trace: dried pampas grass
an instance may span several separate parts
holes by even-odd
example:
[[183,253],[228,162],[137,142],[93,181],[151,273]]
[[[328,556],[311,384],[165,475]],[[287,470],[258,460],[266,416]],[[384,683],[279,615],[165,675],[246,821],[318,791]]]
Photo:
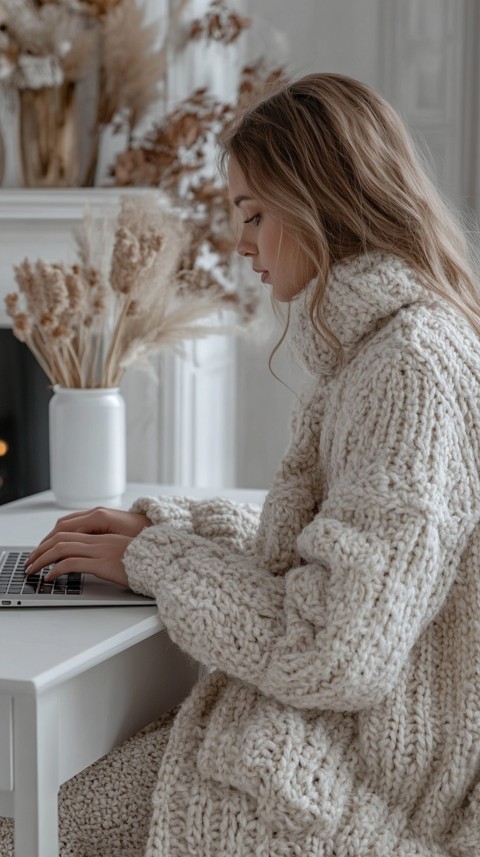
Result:
[[85,25],[85,17],[80,5],[71,6],[67,3],[50,2],[38,5],[29,0],[2,0],[0,7],[0,21],[4,41],[0,47],[0,59],[10,62],[10,73],[4,78],[11,88],[36,90],[45,87],[58,87],[65,83],[77,81],[86,75],[94,58],[96,42],[95,33]]
[[[219,134],[231,123],[246,104],[279,83],[285,72],[281,67],[271,68],[262,59],[241,69],[236,102],[230,103],[217,100],[204,88],[197,89],[164,116],[163,120],[152,128],[137,145],[118,155],[112,169],[116,185],[131,186],[156,186],[169,197],[188,219],[192,237],[187,246],[179,274],[179,287],[182,291],[213,296],[222,293],[244,322],[250,323],[258,307],[258,298],[246,284],[239,288],[232,273],[235,243],[230,217],[231,209],[226,188],[220,178],[212,155]],[[216,15],[223,4],[218,3],[211,6]],[[202,26],[208,30],[212,20],[208,16]]]
[[14,269],[19,292],[7,295],[6,309],[13,322],[13,333],[28,345],[52,383],[67,387],[109,387],[118,385],[126,368],[133,363],[148,367],[148,357],[163,348],[181,353],[184,340],[203,336],[226,329],[210,320],[225,304],[225,294],[207,295],[179,290],[179,271],[191,234],[179,217],[160,208],[154,198],[138,197],[123,197],[118,218],[104,217],[98,222],[87,210],[82,232],[77,234],[78,263],[72,266],[38,260],[33,264],[27,259]]
[[101,137],[107,125],[115,132],[126,129],[128,146],[132,141],[132,133],[158,99],[166,80],[166,43],[170,28],[175,25],[185,0],[181,0],[169,17],[166,37],[160,38],[160,22],[146,24],[146,7],[143,0],[32,0],[0,0],[0,76],[3,90],[8,94],[13,108],[18,90],[56,89],[67,83],[75,83],[90,75],[96,99],[91,137],[89,141],[90,157],[80,183],[87,186],[94,185]]
[[164,78],[166,70],[166,58],[164,49],[157,49],[159,30],[157,22],[149,25],[144,24],[144,10],[138,6],[134,0],[121,0],[104,20],[101,36],[102,80],[97,117],[97,123],[105,125],[110,124],[116,116],[119,126],[123,121],[131,134],[151,106],[159,97],[159,81]]

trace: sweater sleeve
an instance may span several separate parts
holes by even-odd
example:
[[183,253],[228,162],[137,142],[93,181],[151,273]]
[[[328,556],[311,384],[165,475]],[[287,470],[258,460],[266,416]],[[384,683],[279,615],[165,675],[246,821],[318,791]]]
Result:
[[129,511],[145,514],[154,524],[168,523],[183,532],[198,535],[222,545],[226,548],[247,554],[253,551],[255,537],[257,530],[260,512],[260,508],[252,504],[235,502],[226,498],[216,497],[204,501],[181,496],[152,497],[146,496],[137,499]]
[[473,457],[446,382],[437,382],[429,365],[395,354],[395,359],[375,360],[375,366],[363,367],[361,380],[352,371],[337,394],[336,421],[329,435],[331,445],[326,495],[317,514],[297,537],[301,563],[279,578],[269,573],[254,557],[235,554],[222,544],[165,523],[147,529],[129,544],[124,560],[131,587],[155,596],[161,617],[175,642],[201,662],[211,664],[249,683],[282,702],[301,708],[355,711],[377,703],[391,691],[419,635],[440,610],[454,577],[456,564],[470,534],[478,475],[472,466]]

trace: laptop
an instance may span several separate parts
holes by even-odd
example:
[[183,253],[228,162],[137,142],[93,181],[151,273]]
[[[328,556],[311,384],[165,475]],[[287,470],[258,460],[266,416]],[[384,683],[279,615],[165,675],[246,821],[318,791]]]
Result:
[[25,562],[33,549],[28,547],[8,546],[0,548],[0,607],[15,607],[120,606],[155,606],[155,599],[135,593],[127,588],[95,577],[90,574],[73,573],[59,577],[54,581],[48,582],[43,579],[51,566],[47,566],[38,574],[26,577],[24,573]]

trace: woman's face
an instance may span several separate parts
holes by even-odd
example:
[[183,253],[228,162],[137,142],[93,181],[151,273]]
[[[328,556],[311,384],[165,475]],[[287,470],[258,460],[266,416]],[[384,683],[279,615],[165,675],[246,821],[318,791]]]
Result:
[[271,286],[273,297],[279,301],[288,302],[303,289],[315,274],[314,266],[279,221],[268,212],[263,201],[248,186],[241,170],[234,158],[230,158],[228,169],[228,186],[230,199],[240,212],[242,220],[241,232],[237,244],[237,250],[240,255],[250,258],[253,270],[260,275],[262,282]]

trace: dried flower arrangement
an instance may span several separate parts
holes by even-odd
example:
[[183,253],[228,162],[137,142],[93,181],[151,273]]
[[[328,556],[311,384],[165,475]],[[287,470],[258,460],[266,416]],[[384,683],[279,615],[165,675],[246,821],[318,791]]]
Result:
[[[95,101],[96,107],[90,119],[89,156],[76,159],[88,162],[75,172],[65,167],[64,175],[58,170],[36,176],[23,165],[23,183],[50,185],[69,184],[91,186],[95,183],[100,141],[106,128],[126,133],[127,151],[133,147],[135,129],[162,96],[164,105],[167,99],[167,69],[171,51],[178,55],[191,43],[201,39],[230,46],[252,22],[227,8],[224,0],[213,0],[203,18],[196,20],[187,28],[182,21],[182,15],[191,0],[170,0],[168,18],[162,29],[160,20],[147,25],[145,7],[140,0],[0,0],[0,91],[18,111],[21,142],[33,125],[22,124],[22,112],[33,113],[39,138],[44,127],[49,129],[49,113],[55,113],[55,125],[61,129],[69,123],[69,130],[55,138],[51,130],[39,161],[46,162],[51,157],[73,158],[75,147],[69,139],[76,133],[74,111],[82,109],[77,86],[89,78],[89,94],[82,96]],[[197,102],[196,122],[209,121]],[[65,137],[70,144],[67,152],[55,153],[56,146],[65,145]],[[194,95],[184,103],[196,104]]]
[[109,387],[118,385],[126,368],[133,364],[149,369],[148,357],[162,349],[182,353],[183,340],[201,337],[226,328],[212,324],[212,316],[229,303],[226,295],[187,294],[177,287],[182,275],[182,263],[191,237],[185,222],[173,214],[161,209],[153,197],[123,196],[118,216],[95,219],[87,211],[81,230],[76,234],[78,262],[70,266],[38,260],[33,264],[27,259],[14,268],[18,291],[8,295],[5,300],[15,336],[26,343],[51,382],[66,387]]
[[[189,247],[190,258],[185,259],[182,285],[185,289],[213,293],[224,290],[231,291],[232,258],[234,243],[230,222],[231,213],[227,191],[216,169],[215,152],[218,135],[252,99],[280,81],[284,75],[283,67],[270,68],[263,57],[239,69],[239,81],[234,102],[216,99],[206,88],[197,88],[170,111],[145,134],[117,156],[110,172],[115,184],[122,187],[145,186],[158,187],[189,221],[194,237]],[[193,21],[185,38],[186,42],[201,39],[231,46],[253,22],[230,10],[223,0],[212,0],[204,17]],[[245,286],[242,309],[243,317],[249,320],[255,313],[258,301],[252,289]]]
[[93,33],[86,30],[81,14],[63,4],[34,2],[36,0],[0,0],[0,80],[8,92],[27,89],[39,90],[46,87],[57,87],[66,82],[76,81],[84,74],[86,66],[90,60],[93,47]]
[[[85,173],[74,184],[94,185],[100,139],[104,128],[110,125],[117,131],[124,129],[129,140],[140,121],[159,97],[160,89],[166,73],[166,46],[158,48],[159,24],[146,25],[144,20],[145,10],[134,0],[0,0],[0,83],[11,104],[18,104],[19,113],[28,108],[36,110],[38,124],[48,125],[48,111],[56,110],[58,123],[65,124],[66,105],[72,112],[73,94],[77,85],[96,69],[97,104],[90,137],[90,157]],[[54,173],[52,183],[60,183],[58,175]],[[54,149],[53,137],[48,145]],[[49,153],[43,152],[44,161]]]
[[165,71],[165,49],[155,48],[159,28],[157,24],[145,25],[143,9],[137,6],[135,0],[0,0],[0,79],[15,89],[39,89],[79,80],[87,73],[94,49],[98,55],[100,75],[106,90],[101,92],[104,101],[98,111],[98,116],[103,125],[115,120],[126,125],[131,132],[158,96],[157,83],[163,78]]
[[[141,138],[134,139],[135,128],[159,94],[159,86],[166,90],[167,45],[172,44],[177,52],[199,39],[231,46],[253,22],[229,9],[224,0],[212,0],[206,14],[182,29],[181,15],[190,0],[170,0],[171,15],[162,47],[156,49],[157,25],[145,26],[137,0],[0,0],[0,24],[3,9],[3,28],[0,32],[0,77],[24,93],[35,94],[33,87],[42,79],[39,96],[63,87],[73,86],[86,72],[94,47],[100,60],[98,92],[94,128],[94,144],[85,183],[93,183],[98,145],[103,129],[108,126],[127,131],[127,149],[116,158],[110,172],[114,185],[125,187],[156,187],[163,196],[165,207],[183,221],[182,228],[188,239],[183,242],[175,277],[175,291],[178,299],[201,298],[233,307],[242,321],[249,321],[256,313],[258,300],[252,287],[240,288],[233,269],[234,247],[227,194],[215,167],[215,147],[217,136],[251,97],[281,78],[282,68],[269,69],[262,59],[239,70],[239,82],[235,102],[221,101],[204,88],[197,89],[175,106]],[[35,74],[24,76],[28,61],[43,62],[45,74],[50,69],[53,75],[50,81]],[[25,273],[26,279],[37,276],[37,285],[44,287],[45,268],[32,270],[31,265]],[[26,322],[20,312],[19,331]],[[17,313],[17,305],[10,301],[10,310]],[[16,277],[23,277],[19,268]]]

